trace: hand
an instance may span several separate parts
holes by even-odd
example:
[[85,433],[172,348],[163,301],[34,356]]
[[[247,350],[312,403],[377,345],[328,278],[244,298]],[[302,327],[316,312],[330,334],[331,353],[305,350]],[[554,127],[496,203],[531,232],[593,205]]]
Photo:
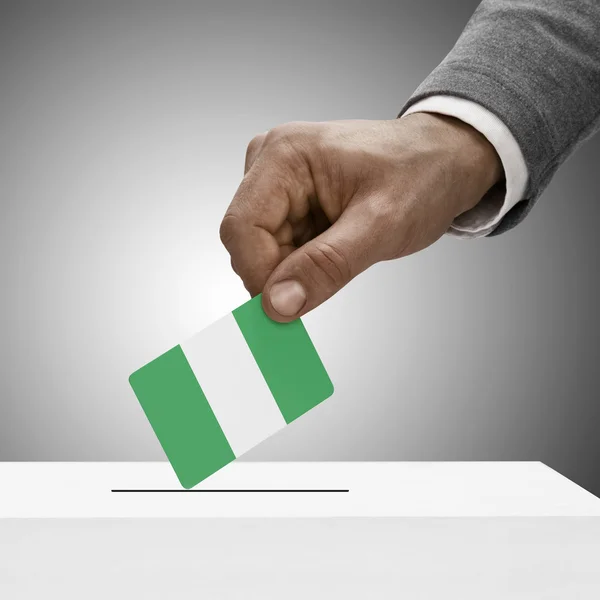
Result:
[[427,247],[443,235],[458,215],[473,207],[502,176],[502,165],[492,145],[473,128],[453,118],[425,113],[414,113],[404,118],[384,121],[339,121],[320,123],[292,123],[280,126],[253,139],[247,150],[245,175],[223,220],[220,230],[221,239],[231,256],[232,266],[252,296],[263,292],[263,307],[272,319],[285,322],[298,318],[330,297],[357,275],[375,263],[405,256]]

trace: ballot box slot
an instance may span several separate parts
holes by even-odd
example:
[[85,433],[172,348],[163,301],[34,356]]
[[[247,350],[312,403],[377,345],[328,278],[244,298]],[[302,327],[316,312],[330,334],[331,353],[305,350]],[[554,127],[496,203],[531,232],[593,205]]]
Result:
[[111,489],[111,493],[349,493],[350,489],[189,489],[191,490],[183,489]]

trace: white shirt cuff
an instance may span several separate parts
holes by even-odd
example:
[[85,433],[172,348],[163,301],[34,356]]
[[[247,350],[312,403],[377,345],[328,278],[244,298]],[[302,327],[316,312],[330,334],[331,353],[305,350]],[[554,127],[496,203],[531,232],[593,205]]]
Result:
[[426,98],[412,105],[401,117],[417,112],[428,112],[442,114],[456,118],[470,125],[481,133],[494,147],[503,165],[506,180],[505,191],[497,187],[492,188],[475,207],[457,217],[450,228],[449,234],[463,238],[475,238],[485,236],[495,229],[507,212],[517,203],[523,199],[528,180],[528,170],[519,145],[506,125],[494,114],[475,102],[452,96],[440,95]]

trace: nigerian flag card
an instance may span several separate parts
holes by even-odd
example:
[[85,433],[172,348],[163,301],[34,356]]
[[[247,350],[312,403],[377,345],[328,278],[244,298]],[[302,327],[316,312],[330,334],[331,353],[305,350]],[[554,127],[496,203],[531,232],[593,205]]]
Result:
[[333,385],[300,319],[284,324],[272,321],[262,310],[261,296],[257,296],[183,343],[171,349],[132,374],[129,381],[182,486],[190,488],[255,446],[333,394]]

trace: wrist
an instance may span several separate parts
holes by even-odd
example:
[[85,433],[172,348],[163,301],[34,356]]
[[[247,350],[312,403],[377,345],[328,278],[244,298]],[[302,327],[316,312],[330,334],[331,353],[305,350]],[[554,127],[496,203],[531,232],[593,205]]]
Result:
[[457,118],[436,113],[422,113],[407,115],[406,119],[418,119],[421,127],[425,128],[425,137],[431,140],[444,157],[443,166],[450,174],[452,183],[459,183],[460,193],[451,195],[456,199],[455,216],[463,213],[477,205],[490,189],[504,178],[504,173],[502,163],[493,145],[475,128]]

